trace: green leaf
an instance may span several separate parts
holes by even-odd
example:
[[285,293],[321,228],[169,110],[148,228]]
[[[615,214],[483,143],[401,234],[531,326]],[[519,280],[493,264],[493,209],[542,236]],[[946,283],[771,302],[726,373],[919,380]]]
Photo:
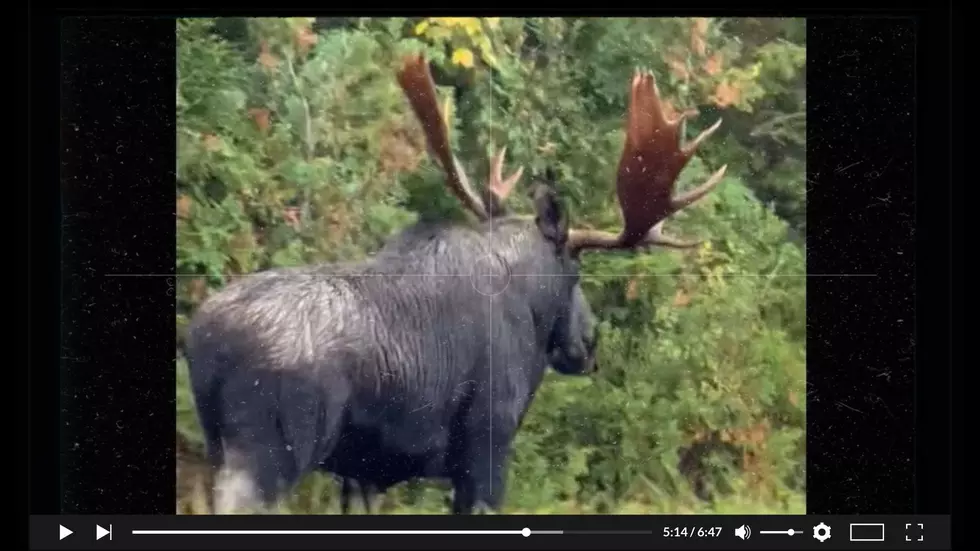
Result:
[[[227,263],[254,269],[363,258],[376,250],[386,237],[422,217],[444,222],[461,219],[463,210],[445,187],[445,177],[425,153],[423,138],[393,71],[405,53],[424,53],[431,61],[440,87],[440,99],[459,93],[452,118],[451,144],[476,188],[485,185],[488,152],[508,145],[505,174],[523,164],[526,175],[508,203],[516,214],[530,214],[529,178],[553,167],[573,226],[618,231],[622,223],[614,185],[633,68],[650,66],[663,96],[674,105],[699,105],[703,116],[692,119],[688,139],[722,116],[723,130],[705,143],[680,177],[679,190],[691,189],[724,163],[729,175],[713,194],[671,219],[666,230],[681,237],[710,239],[711,248],[688,251],[652,250],[634,254],[596,253],[583,256],[581,284],[600,323],[599,373],[589,378],[548,373],[517,435],[508,472],[507,512],[679,514],[745,511],[764,513],[803,512],[805,501],[805,278],[770,277],[770,273],[805,273],[806,153],[805,21],[726,17],[705,36],[708,55],[722,54],[722,71],[711,77],[691,47],[691,18],[503,18],[493,33],[418,35],[401,18],[367,18],[319,31],[317,47],[295,65],[310,115],[284,62],[272,72],[257,68],[256,56],[265,40],[279,56],[291,39],[289,24],[280,18],[177,21],[177,171],[181,191],[193,200],[192,217],[178,223],[177,252],[180,273],[206,273],[213,289],[220,288]],[[768,473],[749,488],[741,476],[690,451],[706,429],[746,431],[766,420],[772,423],[759,473]],[[445,513],[446,486],[419,480],[388,491],[384,512]],[[336,512],[336,489],[327,475],[312,475],[287,504],[290,511],[305,513]],[[730,75],[750,80],[743,91],[754,112],[706,107],[720,77]],[[178,431],[202,442],[184,365],[178,373]],[[706,502],[691,494],[691,473],[679,465],[693,456],[718,495]],[[453,67],[452,53],[463,47],[484,61],[495,52],[497,66]],[[664,56],[677,54],[697,69],[685,79],[670,73]],[[615,274],[643,275],[636,299],[627,302],[623,278]],[[249,108],[269,109],[271,126],[260,130]],[[203,133],[219,136],[222,150],[209,152],[204,148]],[[192,320],[194,306],[181,294],[177,315]],[[294,206],[305,214],[298,229],[291,227]],[[257,240],[254,248],[239,236],[251,233]]]

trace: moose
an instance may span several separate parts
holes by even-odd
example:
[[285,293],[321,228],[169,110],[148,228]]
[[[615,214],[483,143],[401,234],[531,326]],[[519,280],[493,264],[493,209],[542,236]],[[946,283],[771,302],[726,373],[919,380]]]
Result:
[[653,246],[688,248],[699,244],[663,234],[664,220],[710,193],[724,177],[724,166],[698,187],[675,196],[675,181],[700,144],[720,127],[720,120],[689,143],[682,144],[683,120],[694,112],[666,116],[652,73],[636,71],[632,81],[623,149],[615,185],[624,225],[618,233],[569,228],[552,170],[532,178],[533,217],[509,213],[505,202],[523,174],[523,167],[503,178],[504,147],[492,157],[484,193],[476,193],[451,147],[427,60],[417,54],[406,58],[396,77],[424,131],[429,152],[444,173],[447,187],[474,219],[458,223],[422,221],[392,236],[374,256],[362,262],[271,269],[235,280],[200,305],[188,330],[187,347],[192,388],[214,476],[212,507],[219,514],[254,511],[276,504],[308,472],[325,471],[344,477],[345,511],[351,496],[350,480],[358,480],[364,497],[415,477],[443,478],[451,482],[453,514],[499,511],[503,503],[510,447],[548,367],[564,375],[589,375],[597,370],[598,325],[579,284],[581,254],[590,251],[640,251]]

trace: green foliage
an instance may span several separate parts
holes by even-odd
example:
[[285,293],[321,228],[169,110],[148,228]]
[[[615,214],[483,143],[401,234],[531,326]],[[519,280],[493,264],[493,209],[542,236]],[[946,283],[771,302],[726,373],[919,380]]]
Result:
[[[450,113],[451,139],[471,176],[486,174],[488,154],[508,146],[507,166],[525,165],[528,175],[554,167],[574,225],[615,230],[621,221],[612,186],[622,142],[629,79],[637,66],[652,69],[669,110],[702,112],[688,123],[689,138],[721,116],[725,123],[680,177],[680,190],[696,185],[724,163],[729,175],[714,194],[674,217],[668,232],[711,239],[697,250],[633,255],[595,252],[584,260],[582,284],[601,320],[600,374],[587,380],[549,374],[517,438],[509,475],[508,513],[800,513],[804,511],[805,421],[805,254],[799,237],[805,228],[805,26],[801,20],[766,19],[366,18],[316,34],[309,18],[235,20],[184,19],[178,23],[178,267],[180,271],[178,335],[199,302],[232,275],[285,265],[359,258],[374,251],[387,236],[420,217],[443,218],[459,216],[392,74],[403,53],[423,51],[436,67],[437,79],[458,89],[440,89]],[[414,481],[391,490],[384,505],[385,512],[445,512],[445,486]],[[328,477],[311,476],[284,508],[294,512],[336,512],[335,485]],[[178,366],[178,429],[190,443],[201,444],[182,359]],[[515,193],[511,203],[527,209],[524,193]],[[241,28],[233,37],[221,29]]]

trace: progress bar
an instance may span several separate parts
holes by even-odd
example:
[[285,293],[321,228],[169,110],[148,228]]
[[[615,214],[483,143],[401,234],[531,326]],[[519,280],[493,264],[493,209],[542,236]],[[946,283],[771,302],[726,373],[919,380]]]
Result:
[[528,538],[531,534],[544,535],[564,535],[564,530],[532,530],[528,528],[518,530],[258,530],[254,529],[242,530],[210,530],[206,529],[196,530],[132,530],[132,535],[520,535]]

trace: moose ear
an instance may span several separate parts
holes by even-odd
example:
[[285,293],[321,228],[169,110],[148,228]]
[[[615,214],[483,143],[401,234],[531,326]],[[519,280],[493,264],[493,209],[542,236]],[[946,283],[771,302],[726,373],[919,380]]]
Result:
[[549,168],[546,173],[545,179],[539,179],[534,183],[531,193],[534,204],[536,225],[544,237],[553,243],[559,250],[565,246],[568,238],[568,222],[566,214],[558,196],[557,190],[554,183],[554,172]]

